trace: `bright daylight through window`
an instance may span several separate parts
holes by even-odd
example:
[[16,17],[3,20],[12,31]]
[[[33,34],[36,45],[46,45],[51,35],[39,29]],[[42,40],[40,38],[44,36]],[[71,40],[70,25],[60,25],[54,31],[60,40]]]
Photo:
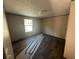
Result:
[[28,19],[24,19],[24,20],[25,32],[31,32],[33,29],[33,24],[32,20]]

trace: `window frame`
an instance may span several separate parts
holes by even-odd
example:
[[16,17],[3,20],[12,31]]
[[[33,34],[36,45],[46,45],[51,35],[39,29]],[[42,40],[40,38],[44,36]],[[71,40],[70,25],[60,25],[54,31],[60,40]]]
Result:
[[[33,20],[30,19],[24,19],[24,26],[25,32],[29,32],[33,32]],[[27,26],[31,26],[31,31],[29,29],[28,31],[26,30]],[[28,24],[30,21],[28,20],[32,20],[31,21],[31,24]],[[27,20],[27,22],[25,21]],[[25,24],[26,22],[27,24]]]

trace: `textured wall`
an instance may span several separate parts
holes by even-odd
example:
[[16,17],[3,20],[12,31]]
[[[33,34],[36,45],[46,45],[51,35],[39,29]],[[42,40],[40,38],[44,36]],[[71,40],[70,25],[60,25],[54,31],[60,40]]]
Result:
[[[34,34],[40,33],[42,31],[41,27],[41,23],[39,19],[34,18],[30,18],[22,16],[11,14],[7,14],[7,18],[9,27],[12,40],[13,41],[19,40],[19,39],[30,36]],[[24,23],[24,19],[32,19],[33,21],[33,32],[25,32]]]
[[75,59],[75,2],[72,2],[71,4],[70,13],[68,21],[68,24],[66,37],[66,42],[64,55],[67,59]]
[[58,16],[50,18],[44,19],[43,18],[43,23],[44,27],[43,25],[43,31],[48,34],[58,37],[63,38],[65,38],[66,30],[68,17],[67,15],[65,16]]

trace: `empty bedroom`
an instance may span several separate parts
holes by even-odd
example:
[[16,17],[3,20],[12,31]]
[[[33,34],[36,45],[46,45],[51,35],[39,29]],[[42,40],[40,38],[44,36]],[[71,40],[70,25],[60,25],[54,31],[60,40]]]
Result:
[[75,48],[74,44],[75,46],[74,31],[74,0],[4,0],[4,5],[3,18],[4,16],[3,21],[3,26],[4,24],[3,28],[4,30],[3,35],[4,33],[3,42],[4,55],[4,59],[75,59]]

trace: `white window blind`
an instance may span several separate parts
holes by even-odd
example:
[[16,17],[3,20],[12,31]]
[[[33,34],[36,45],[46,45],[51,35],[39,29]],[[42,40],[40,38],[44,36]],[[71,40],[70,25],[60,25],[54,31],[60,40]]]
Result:
[[28,19],[24,19],[24,20],[25,32],[31,32],[33,29],[33,24],[32,20]]

